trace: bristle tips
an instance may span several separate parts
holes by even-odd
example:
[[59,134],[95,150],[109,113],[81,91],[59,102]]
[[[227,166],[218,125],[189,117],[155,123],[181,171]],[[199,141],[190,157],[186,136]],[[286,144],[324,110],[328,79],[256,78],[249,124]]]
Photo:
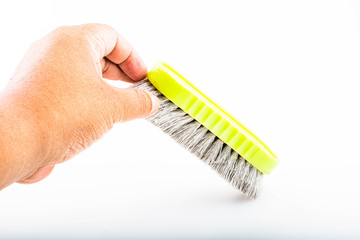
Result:
[[137,88],[149,91],[155,95],[160,99],[160,109],[155,113],[146,119],[152,123],[170,136],[176,141],[198,157],[219,173],[219,174],[233,185],[237,189],[252,198],[256,198],[258,194],[263,174],[217,137],[189,115],[174,104],[159,92],[155,88],[148,80],[144,80],[134,85]]

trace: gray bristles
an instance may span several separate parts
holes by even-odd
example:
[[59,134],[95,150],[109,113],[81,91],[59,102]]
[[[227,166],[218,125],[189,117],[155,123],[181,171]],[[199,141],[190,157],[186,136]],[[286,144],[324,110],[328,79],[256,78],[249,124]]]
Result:
[[206,163],[214,169],[235,187],[248,196],[253,198],[257,197],[263,174],[254,167],[226,144],[189,115],[178,107],[165,97],[147,80],[143,80],[132,87],[149,91],[160,99],[160,107],[158,111],[147,119],[156,126],[169,135],[179,143]]

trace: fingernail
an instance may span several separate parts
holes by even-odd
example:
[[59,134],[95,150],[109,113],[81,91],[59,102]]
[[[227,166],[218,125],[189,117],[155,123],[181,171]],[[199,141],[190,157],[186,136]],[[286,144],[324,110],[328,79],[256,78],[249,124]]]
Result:
[[148,92],[149,95],[151,99],[152,103],[152,108],[150,114],[151,115],[155,113],[159,109],[160,103],[159,99],[154,95],[152,93]]

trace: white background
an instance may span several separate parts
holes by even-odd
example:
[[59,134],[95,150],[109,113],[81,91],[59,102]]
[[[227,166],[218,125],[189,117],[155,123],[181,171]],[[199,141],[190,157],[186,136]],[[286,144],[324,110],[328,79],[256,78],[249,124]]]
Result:
[[223,106],[260,137],[277,155],[280,161],[278,168],[265,178],[263,190],[260,198],[254,201],[245,199],[208,167],[174,142],[154,126],[143,120],[119,124],[94,145],[70,161],[57,166],[47,179],[35,185],[13,185],[0,192],[0,238],[41,238],[45,239],[84,238],[104,239],[109,238],[171,239],[194,238],[294,239],[312,238],[323,239],[360,239],[360,170],[359,141],[360,71],[360,4],[352,1],[126,1],[99,1],[9,1],[0,3],[0,88],[4,87],[27,48],[32,42],[58,26],[94,22],[107,23],[115,28],[132,43],[150,67],[159,60],[168,62],[192,82]]

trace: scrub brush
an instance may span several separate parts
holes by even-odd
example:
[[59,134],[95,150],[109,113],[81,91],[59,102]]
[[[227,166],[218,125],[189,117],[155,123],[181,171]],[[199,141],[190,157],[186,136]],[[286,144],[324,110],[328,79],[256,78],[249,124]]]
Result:
[[135,84],[133,87],[149,91],[160,99],[160,106],[158,112],[146,118],[152,123],[210,166],[228,181],[236,188],[251,198],[256,198],[258,195],[260,184],[264,174],[269,174],[277,164],[276,158],[269,148],[239,122],[196,88],[167,64],[163,63],[158,63],[147,75],[147,79]]

